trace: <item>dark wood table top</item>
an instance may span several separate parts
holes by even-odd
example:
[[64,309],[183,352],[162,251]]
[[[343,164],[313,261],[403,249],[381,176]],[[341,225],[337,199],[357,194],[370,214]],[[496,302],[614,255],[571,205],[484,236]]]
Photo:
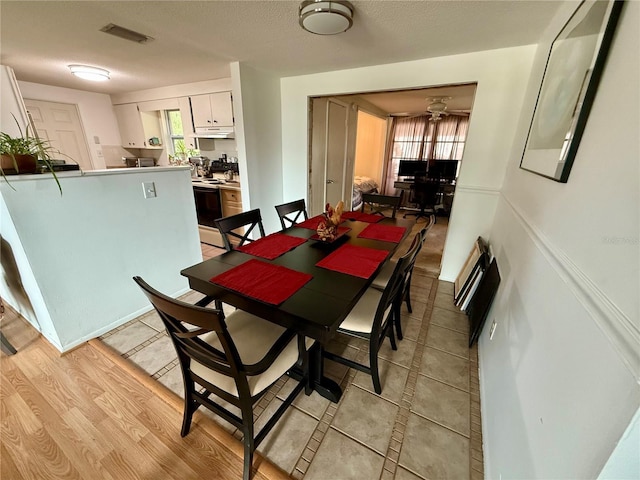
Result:
[[[325,344],[334,334],[341,323],[376,276],[378,270],[368,279],[361,278],[317,267],[316,263],[342,245],[348,244],[388,251],[387,262],[400,244],[356,237],[369,223],[346,220],[341,226],[352,228],[347,234],[330,245],[310,240],[290,251],[271,261],[237,251],[231,251],[182,270],[181,274],[189,279],[190,288],[207,295],[212,295],[231,305],[286,327],[294,329]],[[311,274],[314,278],[281,304],[276,307],[212,283],[209,279],[247,261],[256,258],[265,262],[285,266],[294,270]],[[315,232],[305,228],[291,227],[282,232],[289,235],[305,238],[311,237]],[[399,219],[383,219],[379,224],[408,227],[404,238],[410,233],[413,222]]]

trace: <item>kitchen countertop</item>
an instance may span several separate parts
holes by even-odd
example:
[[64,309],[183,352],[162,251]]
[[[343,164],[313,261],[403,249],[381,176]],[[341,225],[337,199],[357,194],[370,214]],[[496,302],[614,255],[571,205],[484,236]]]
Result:
[[197,186],[215,189],[224,189],[228,190],[241,191],[240,183],[236,181],[230,182],[220,179],[214,179],[219,181],[215,183],[208,181],[213,179],[203,178],[205,179],[200,178],[196,179],[192,178],[192,185]]

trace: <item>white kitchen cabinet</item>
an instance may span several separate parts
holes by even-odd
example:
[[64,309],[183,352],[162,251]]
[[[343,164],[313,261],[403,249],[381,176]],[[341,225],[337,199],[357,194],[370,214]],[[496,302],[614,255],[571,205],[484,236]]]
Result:
[[193,118],[193,123],[195,128],[210,127],[229,127],[233,126],[233,110],[232,105],[231,92],[219,92],[217,93],[202,95],[195,95],[190,97],[191,103],[191,110]]
[[121,136],[122,146],[126,148],[137,148],[162,149],[162,146],[150,146],[148,143],[149,138],[155,137],[161,140],[163,138],[161,126],[161,111],[140,111],[137,104],[122,104],[120,105],[114,105],[114,110],[117,120]]

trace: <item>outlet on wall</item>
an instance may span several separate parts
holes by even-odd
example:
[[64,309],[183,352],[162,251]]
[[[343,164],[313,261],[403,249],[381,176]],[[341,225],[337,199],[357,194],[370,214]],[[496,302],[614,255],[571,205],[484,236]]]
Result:
[[153,182],[143,182],[142,185],[143,186],[144,198],[153,198],[157,196],[156,192],[155,183]]

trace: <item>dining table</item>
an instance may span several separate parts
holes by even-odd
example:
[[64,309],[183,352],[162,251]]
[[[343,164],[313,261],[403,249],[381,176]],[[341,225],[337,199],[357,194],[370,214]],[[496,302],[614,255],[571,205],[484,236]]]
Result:
[[[337,383],[323,374],[323,351],[335,335],[342,322],[350,312],[383,266],[410,232],[414,221],[384,217],[374,223],[369,216],[365,221],[347,219],[341,223],[341,234],[333,243],[319,240],[313,226],[313,219],[306,222],[306,227],[295,225],[272,235],[284,235],[299,239],[291,249],[271,259],[253,255],[238,248],[184,269],[180,273],[187,278],[191,289],[216,298],[225,303],[314,339],[316,343],[309,353],[311,387],[324,397],[334,402],[339,401],[342,391]],[[233,285],[225,285],[222,280],[241,268],[248,267],[256,262],[264,262],[257,266],[274,269],[275,265],[298,272],[305,283],[280,303],[265,301],[240,291]],[[330,260],[332,254],[351,253],[351,249],[357,252],[375,250],[381,260],[363,275],[342,272],[323,267],[321,262]],[[270,289],[278,289],[278,277],[257,275],[250,279],[252,283],[263,282],[259,287],[268,294]],[[393,241],[383,235],[384,241],[366,237],[374,224],[377,229],[388,230],[395,234]],[[297,372],[289,372],[295,378]]]

